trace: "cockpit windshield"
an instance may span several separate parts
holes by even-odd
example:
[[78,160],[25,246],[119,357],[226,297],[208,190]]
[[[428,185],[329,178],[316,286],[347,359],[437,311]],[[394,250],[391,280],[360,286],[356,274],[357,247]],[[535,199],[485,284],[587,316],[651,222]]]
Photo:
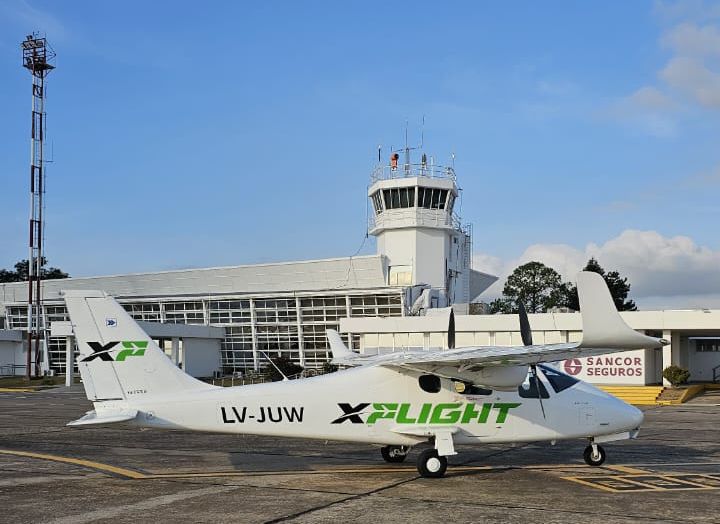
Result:
[[557,394],[571,387],[580,381],[547,365],[539,364],[537,367],[541,369],[546,378]]

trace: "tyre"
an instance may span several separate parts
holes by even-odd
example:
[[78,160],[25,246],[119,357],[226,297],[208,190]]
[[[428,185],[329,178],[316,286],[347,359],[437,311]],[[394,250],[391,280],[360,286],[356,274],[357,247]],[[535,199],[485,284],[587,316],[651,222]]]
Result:
[[606,457],[606,452],[602,447],[598,445],[597,448],[597,454],[593,453],[593,446],[587,446],[584,451],[583,456],[584,460],[588,465],[593,466],[598,466],[602,465],[605,461]]
[[445,456],[439,456],[436,449],[427,449],[420,454],[417,461],[417,468],[420,475],[426,478],[439,478],[444,476],[447,468],[447,460]]
[[382,457],[386,462],[391,463],[402,463],[406,459],[409,449],[404,446],[385,446],[380,449]]

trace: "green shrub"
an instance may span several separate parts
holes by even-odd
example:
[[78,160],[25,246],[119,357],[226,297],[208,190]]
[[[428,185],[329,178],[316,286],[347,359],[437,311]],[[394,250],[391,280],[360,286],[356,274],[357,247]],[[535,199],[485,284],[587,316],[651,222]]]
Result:
[[663,370],[663,377],[670,382],[673,386],[677,386],[686,383],[691,373],[688,370],[675,365],[671,365]]

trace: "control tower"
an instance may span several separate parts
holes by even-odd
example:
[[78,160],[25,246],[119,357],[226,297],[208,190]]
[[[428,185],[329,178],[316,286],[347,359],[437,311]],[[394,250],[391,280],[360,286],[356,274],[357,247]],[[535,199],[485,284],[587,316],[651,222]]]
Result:
[[[495,281],[496,277],[472,270],[472,229],[470,224],[463,225],[455,210],[459,192],[454,167],[439,165],[416,149],[406,147],[400,151],[392,151],[388,165],[378,165],[372,175],[368,195],[372,203],[373,215],[369,225],[369,233],[376,237],[378,254],[384,255],[388,285],[412,288],[412,292],[408,299],[408,309],[411,314],[421,314],[429,308],[453,306],[459,314],[467,312],[468,304]],[[417,154],[419,162],[412,163],[411,153]]]

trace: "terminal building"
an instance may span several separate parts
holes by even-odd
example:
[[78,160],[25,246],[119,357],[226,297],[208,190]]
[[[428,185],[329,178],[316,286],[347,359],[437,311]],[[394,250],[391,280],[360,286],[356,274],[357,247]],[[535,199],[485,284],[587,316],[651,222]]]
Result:
[[[452,306],[455,313],[455,345],[521,345],[517,315],[469,315],[469,307],[497,278],[472,268],[472,228],[462,223],[454,208],[460,193],[453,167],[437,166],[423,154],[419,163],[411,163],[410,149],[404,149],[404,163],[395,152],[388,165],[378,165],[372,174],[368,194],[373,213],[367,231],[377,239],[376,255],[278,263],[54,280],[43,282],[43,370],[64,374],[67,339],[51,332],[51,324],[69,320],[60,292],[65,289],[100,289],[113,295],[165,350],[173,361],[195,376],[209,376],[217,372],[229,373],[265,367],[267,357],[282,355],[308,369],[319,368],[330,358],[325,329],[338,329],[353,349],[367,353],[448,347],[448,320],[442,316],[424,314],[431,309]],[[560,363],[566,372],[593,383],[642,385],[662,383],[662,370],[672,363],[691,370],[690,381],[720,382],[720,310],[623,312],[623,318],[632,328],[667,339],[671,344],[660,350],[637,351]],[[27,328],[27,283],[0,284],[0,329],[0,370],[0,374],[23,374],[26,352],[23,333]],[[535,343],[571,342],[580,340],[582,328],[579,313],[548,313],[529,316]]]
[[[497,279],[472,268],[472,228],[463,224],[454,209],[459,192],[454,168],[436,165],[423,154],[421,162],[411,163],[410,150],[405,148],[405,163],[398,162],[398,153],[393,154],[389,165],[378,165],[372,174],[368,195],[374,212],[368,230],[377,240],[376,255],[266,264],[54,280],[43,281],[43,307],[41,319],[44,331],[43,369],[64,373],[66,337],[51,335],[51,323],[69,320],[60,292],[65,289],[100,289],[113,295],[135,319],[146,322],[148,333],[166,347],[170,357],[192,374],[206,376],[209,362],[215,362],[214,368],[226,373],[265,367],[265,356],[282,355],[307,368],[320,368],[329,358],[325,329],[338,329],[340,318],[420,315],[429,308],[453,305],[461,312],[467,312],[469,303]],[[27,327],[27,282],[0,284],[0,328],[4,322],[6,330],[0,337],[0,367],[22,375],[26,356],[22,333]],[[180,325],[201,325],[217,328],[204,338]],[[346,332],[346,342],[358,349],[360,337]],[[156,323],[177,324],[176,329],[159,328]]]

